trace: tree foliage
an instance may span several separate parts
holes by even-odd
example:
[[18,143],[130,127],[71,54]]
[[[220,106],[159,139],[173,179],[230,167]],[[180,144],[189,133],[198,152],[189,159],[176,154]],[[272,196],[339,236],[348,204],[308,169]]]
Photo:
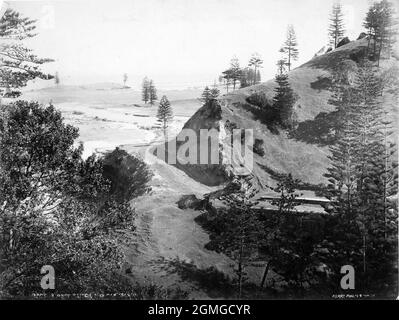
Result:
[[149,100],[150,104],[152,105],[154,104],[156,100],[158,100],[156,87],[155,86],[153,80],[150,80],[148,84]]
[[289,71],[291,70],[292,62],[297,60],[299,52],[297,47],[298,45],[294,28],[292,25],[289,25],[287,29],[286,39],[280,51],[281,52],[286,55],[285,61]]
[[294,113],[294,105],[297,99],[297,98],[288,81],[288,74],[282,74],[280,75],[276,75],[275,79],[277,86],[275,89],[275,95],[273,99],[273,114],[272,118],[283,128],[288,129],[293,129],[295,124]]
[[45,63],[53,61],[47,58],[40,58],[32,53],[32,51],[24,46],[21,41],[35,36],[34,30],[36,30],[35,21],[26,17],[22,17],[19,13],[11,9],[7,9],[0,19],[0,97],[17,97],[21,95],[20,88],[26,86],[28,81],[36,78],[45,79],[50,79],[54,77],[44,73],[38,68]]
[[383,51],[385,49],[390,57],[393,45],[396,40],[398,22],[395,16],[395,10],[393,4],[386,0],[382,0],[381,2],[377,2],[372,5],[367,13],[363,26],[368,30],[368,51],[373,60],[377,60],[379,66],[380,59]]
[[173,111],[170,103],[166,96],[164,95],[161,99],[158,107],[157,116],[158,121],[162,126],[164,133],[165,137],[166,135],[166,131],[170,122],[173,118]]
[[328,30],[330,39],[330,43],[333,48],[336,48],[338,43],[343,37],[345,32],[343,19],[342,6],[340,3],[334,3],[333,5],[332,12],[330,16],[330,23],[329,28]]
[[[248,66],[249,68],[253,67],[254,71],[253,74],[252,83],[253,85],[257,83],[258,83],[258,76],[259,70],[262,66],[263,63],[263,59],[261,57],[258,53],[253,53],[249,61]],[[259,77],[259,82],[260,80],[260,75]]]
[[150,97],[149,84],[149,80],[146,76],[143,80],[142,85],[142,102],[143,100],[145,104],[149,101]]
[[345,109],[341,109],[342,117],[342,127],[337,144],[331,147],[331,164],[326,175],[330,182],[330,191],[328,195],[333,200],[334,212],[338,218],[332,235],[341,241],[334,241],[336,251],[340,253],[340,259],[334,261],[349,261],[357,270],[361,271],[360,277],[363,290],[376,288],[387,281],[386,277],[393,274],[396,248],[397,224],[397,211],[390,198],[397,192],[397,162],[394,157],[396,147],[388,140],[389,132],[387,128],[389,124],[382,107],[381,98],[382,83],[371,63],[365,63],[358,69],[354,85],[347,96]]
[[[3,296],[30,296],[37,293],[46,294],[40,287],[41,267],[49,264],[55,268],[56,289],[51,293],[60,294],[99,294],[114,293],[132,289],[119,273],[124,262],[124,254],[121,246],[129,237],[129,231],[133,231],[135,213],[127,201],[146,190],[143,185],[148,181],[148,170],[143,163],[136,159],[126,160],[127,155],[123,154],[123,160],[118,163],[122,152],[117,150],[106,158],[106,171],[103,160],[93,155],[86,159],[81,158],[83,147],[73,145],[79,133],[77,129],[64,123],[60,113],[52,106],[44,107],[35,102],[17,101],[9,106],[6,115],[0,122],[0,210],[0,291]],[[110,172],[116,172],[120,180],[108,179]],[[126,184],[121,188],[122,180]],[[130,175],[138,179],[133,180]]]

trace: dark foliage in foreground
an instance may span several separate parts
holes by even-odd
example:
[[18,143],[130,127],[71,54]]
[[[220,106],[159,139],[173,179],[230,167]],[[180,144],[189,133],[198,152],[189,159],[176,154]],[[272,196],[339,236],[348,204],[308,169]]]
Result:
[[[9,106],[0,123],[0,232],[0,291],[2,296],[10,297],[49,293],[41,289],[40,282],[43,276],[40,272],[43,265],[51,265],[55,270],[55,289],[50,293],[71,295],[82,294],[103,294],[118,293],[122,290],[126,290],[115,275],[119,272],[124,260],[124,254],[120,246],[131,234],[134,229],[134,211],[127,202],[128,198],[146,191],[144,184],[148,179],[148,169],[141,161],[123,153],[123,160],[118,162],[121,151],[117,150],[106,159],[117,159],[113,162],[109,160],[107,170],[117,173],[118,181],[108,181],[102,160],[93,155],[84,161],[81,156],[83,150],[82,146],[74,147],[74,142],[78,135],[78,129],[64,123],[60,113],[52,106],[44,107],[34,102],[19,101]],[[130,180],[130,175],[141,178],[134,181]]]
[[[298,212],[294,209],[298,204],[295,190],[300,183],[288,175],[281,175],[276,190],[280,194],[280,198],[272,202],[276,209],[264,209],[252,208],[250,203],[232,207],[209,210],[197,217],[195,221],[210,233],[210,242],[206,245],[207,249],[225,253],[238,263],[238,271],[244,272],[247,266],[261,264],[265,266],[264,273],[258,284],[261,289],[267,282],[271,269],[280,279],[272,278],[272,286],[286,287],[286,293],[297,297],[314,295],[328,297],[333,294],[346,293],[340,288],[341,267],[348,264],[353,265],[356,271],[357,285],[353,293],[374,294],[378,297],[391,297],[396,295],[396,284],[397,260],[395,238],[395,223],[393,219],[387,226],[386,235],[376,236],[368,240],[367,255],[367,273],[362,272],[363,264],[362,256],[363,248],[361,241],[363,232],[357,216],[345,214],[335,206],[328,208],[329,214],[321,214],[305,212]],[[379,235],[382,226],[377,224],[369,227],[369,233]]]

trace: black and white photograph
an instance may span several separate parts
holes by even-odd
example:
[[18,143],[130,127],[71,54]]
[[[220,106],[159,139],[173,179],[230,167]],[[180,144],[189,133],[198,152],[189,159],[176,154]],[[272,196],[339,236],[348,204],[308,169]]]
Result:
[[[235,319],[252,314],[247,300],[398,300],[398,186],[399,0],[55,0],[51,1],[0,1],[0,300],[159,300],[144,311],[151,319],[184,318],[185,308],[167,306],[167,301],[192,301],[193,315],[230,315]],[[199,301],[223,302],[223,306],[207,304]]]

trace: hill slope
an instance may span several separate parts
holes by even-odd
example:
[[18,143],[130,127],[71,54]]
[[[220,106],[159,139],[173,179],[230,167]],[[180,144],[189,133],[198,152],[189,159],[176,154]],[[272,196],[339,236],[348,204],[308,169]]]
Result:
[[[253,175],[259,186],[266,191],[277,183],[273,177],[276,172],[292,173],[296,177],[309,184],[318,184],[327,182],[323,176],[329,163],[328,156],[329,152],[328,146],[314,143],[315,138],[312,132],[308,133],[309,136],[294,139],[289,137],[286,132],[281,131],[277,134],[271,133],[267,127],[255,118],[253,113],[247,108],[252,106],[248,103],[247,98],[255,93],[264,93],[268,99],[273,99],[275,84],[274,79],[263,83],[234,91],[221,97],[218,105],[206,106],[197,111],[185,125],[185,128],[191,128],[197,132],[202,128],[214,128],[221,131],[234,122],[236,128],[253,129],[254,138],[263,140],[265,153],[262,157],[254,152],[254,160]],[[316,57],[299,67],[289,72],[289,83],[298,96],[295,111],[298,121],[306,126],[319,124],[313,121],[321,112],[330,113],[336,108],[328,103],[331,93],[329,86],[329,77],[335,68],[345,66],[349,71],[357,69],[357,64],[367,46],[367,39],[362,39],[349,43],[330,52]],[[178,165],[180,169],[184,170],[187,174],[205,184],[214,185],[228,180],[230,171],[228,166]],[[397,127],[396,99],[389,92],[385,97],[384,105],[388,111],[395,127]],[[392,68],[392,63],[397,64],[396,59],[382,61],[383,68]],[[216,174],[218,178],[213,180],[212,177]]]

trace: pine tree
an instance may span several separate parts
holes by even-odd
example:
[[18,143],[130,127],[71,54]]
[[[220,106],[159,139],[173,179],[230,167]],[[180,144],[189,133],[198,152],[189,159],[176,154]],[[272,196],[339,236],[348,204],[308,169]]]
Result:
[[291,173],[288,174],[280,174],[277,178],[277,186],[273,190],[279,195],[278,199],[270,201],[272,205],[277,207],[276,212],[276,218],[271,224],[269,223],[267,228],[263,230],[262,245],[266,247],[267,253],[269,258],[265,266],[260,285],[260,287],[264,287],[270,267],[275,267],[283,261],[279,261],[281,256],[281,252],[284,246],[288,244],[288,239],[281,235],[284,228],[284,224],[288,219],[291,214],[295,213],[295,207],[301,204],[295,199],[300,195],[295,191],[300,182],[300,180],[293,178]]
[[296,99],[294,92],[290,86],[287,74],[283,74],[279,75],[276,75],[275,79],[277,86],[274,91],[275,91],[275,95],[273,98],[273,113],[272,118],[285,129],[292,129],[294,125],[293,120],[293,116],[294,106]]
[[233,82],[234,74],[233,76],[233,71],[230,69],[226,69],[228,70],[223,71],[221,77],[221,78],[224,83],[226,87],[226,92],[229,92],[229,87]]
[[146,102],[145,103],[145,104],[149,101],[150,97],[149,84],[149,80],[146,76],[143,80],[142,87],[142,101]]
[[337,251],[345,252],[343,258],[353,262],[354,266],[362,271],[363,289],[369,286],[371,281],[377,281],[378,277],[384,277],[386,272],[392,272],[392,243],[392,231],[397,232],[397,222],[388,209],[388,198],[393,189],[397,189],[396,165],[392,160],[391,145],[387,145],[387,128],[381,101],[381,80],[377,75],[371,64],[365,63],[359,67],[349,101],[342,110],[344,122],[338,143],[331,147],[331,165],[326,175],[331,183],[329,196],[333,200],[334,210],[338,215],[336,239],[343,246]]
[[336,2],[333,6],[332,13],[330,17],[330,22],[331,22],[328,30],[329,32],[330,39],[330,43],[333,48],[336,48],[338,43],[342,38],[345,32],[344,27],[342,8],[341,4]]
[[363,22],[363,26],[367,29],[368,37],[368,42],[367,51],[370,55],[370,49],[371,39],[374,39],[374,45],[373,56],[375,53],[376,47],[375,38],[376,30],[378,27],[377,8],[377,4],[375,3],[374,5],[370,7],[366,15],[365,21]]
[[28,81],[36,78],[45,79],[51,79],[54,77],[39,70],[39,67],[45,63],[54,61],[46,58],[40,58],[33,54],[32,51],[24,46],[21,41],[34,37],[35,24],[35,20],[30,20],[29,18],[23,17],[17,12],[11,9],[7,9],[0,19],[0,41],[5,41],[0,46],[0,97],[17,97],[21,95],[20,88],[25,87]]
[[379,42],[377,58],[377,63],[378,67],[381,58],[381,54],[384,48],[387,51],[389,58],[391,53],[393,45],[396,41],[397,31],[397,26],[398,22],[396,18],[394,18],[395,10],[393,4],[386,0],[380,1],[380,14],[379,25],[376,31],[376,41]]
[[243,88],[249,86],[251,83],[253,78],[251,74],[252,71],[253,73],[253,70],[247,67],[242,70],[240,80],[240,88]]
[[233,90],[235,90],[237,81],[239,81],[241,77],[242,71],[240,67],[239,61],[236,57],[232,59],[230,65],[230,75],[233,86]]
[[213,87],[210,91],[210,96],[212,100],[216,100],[218,97],[220,93],[219,89],[217,88],[216,83],[215,83]]
[[280,75],[284,74],[286,70],[285,69],[286,61],[283,59],[281,59],[277,61],[278,73]]
[[243,285],[246,279],[246,270],[256,256],[260,237],[263,232],[259,219],[258,214],[251,209],[251,204],[249,200],[251,189],[242,188],[236,193],[232,193],[225,196],[225,200],[228,208],[227,210],[218,210],[217,215],[218,225],[223,227],[223,232],[217,235],[213,240],[213,249],[219,252],[223,252],[229,256],[235,263],[235,273],[237,277],[238,299],[242,299],[242,293]]
[[164,133],[165,139],[166,137],[166,131],[168,127],[169,123],[173,118],[173,113],[171,105],[169,101],[165,95],[161,98],[158,108],[157,115],[158,122],[159,122],[162,126]]
[[368,31],[369,36],[368,43],[368,51],[370,54],[370,49],[371,39],[373,39],[373,46],[371,55],[373,59],[377,60],[377,64],[379,65],[380,60],[383,49],[387,49],[388,56],[390,56],[392,49],[392,47],[396,40],[398,20],[394,18],[395,12],[393,4],[386,0],[373,4],[368,11],[363,25]]
[[279,51],[287,55],[286,59],[289,72],[291,69],[292,61],[296,61],[298,58],[298,54],[299,52],[297,46],[298,46],[295,31],[292,25],[289,25],[287,30],[286,41],[285,40],[283,47]]
[[258,79],[257,75],[260,67],[261,69],[263,62],[263,61],[261,57],[258,53],[254,53],[251,57],[248,64],[249,67],[253,67],[254,69],[253,77],[252,82],[253,80],[252,84],[256,84]]
[[202,94],[201,95],[200,101],[201,101],[205,104],[207,104],[212,98],[211,90],[210,90],[208,86],[206,86]]
[[157,95],[157,91],[153,82],[153,80],[150,80],[149,83],[149,100],[151,105],[153,105],[156,100],[158,99]]

